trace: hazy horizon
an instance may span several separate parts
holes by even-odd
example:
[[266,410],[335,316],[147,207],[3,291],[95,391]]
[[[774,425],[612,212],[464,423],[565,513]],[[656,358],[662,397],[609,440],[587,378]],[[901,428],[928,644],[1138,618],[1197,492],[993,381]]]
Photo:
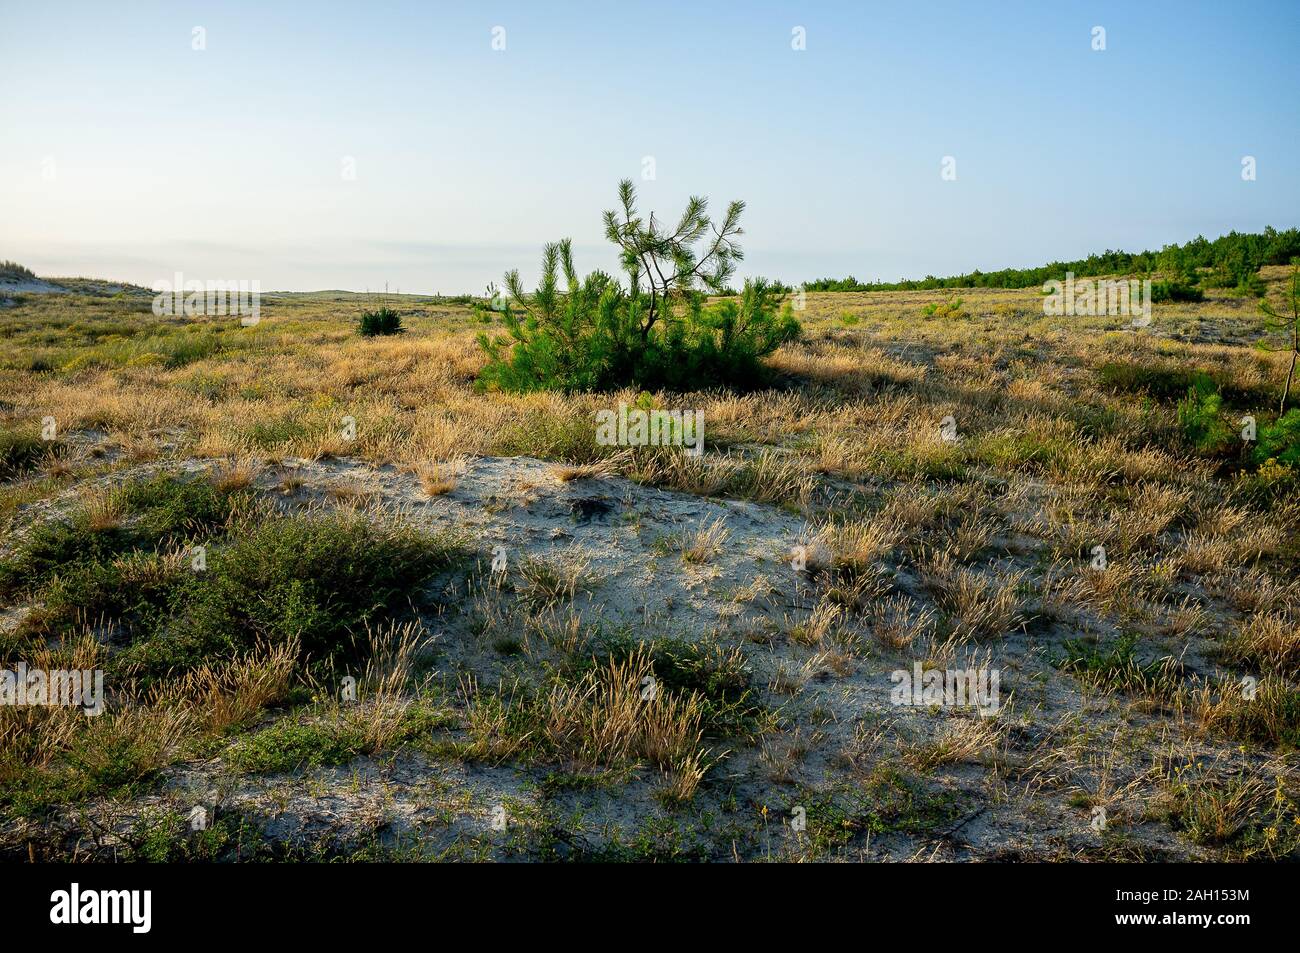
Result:
[[[263,289],[478,293],[512,267],[533,280],[544,242],[572,236],[579,269],[617,269],[616,253],[602,239],[600,213],[614,204],[616,181],[632,177],[646,209],[675,219],[688,195],[747,200],[744,277],[759,274],[795,283],[825,277],[893,280],[1068,261],[1110,248],[1139,251],[1195,238],[1300,224],[1299,135],[1291,96],[1300,72],[1293,55],[1300,10],[1286,3],[1260,4],[1249,19],[1211,5],[1006,5],[997,18],[953,3],[869,11],[848,3],[751,5],[738,14],[677,3],[607,8],[578,2],[555,12],[507,2],[489,9],[393,3],[369,7],[361,20],[345,5],[261,7],[241,2],[222,5],[140,3],[123,12],[89,4],[9,11],[0,49],[5,147],[0,153],[0,254],[45,275],[101,277],[149,286],[172,277],[258,280]],[[940,176],[946,156],[955,158],[955,181]],[[1241,177],[1246,156],[1255,159],[1256,179]],[[1093,49],[1096,26],[1105,28],[1105,50]]]

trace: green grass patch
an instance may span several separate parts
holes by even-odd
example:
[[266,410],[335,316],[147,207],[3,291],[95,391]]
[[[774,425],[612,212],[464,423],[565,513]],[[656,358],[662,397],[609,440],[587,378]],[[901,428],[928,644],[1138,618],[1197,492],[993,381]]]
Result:
[[258,636],[276,645],[297,639],[304,654],[315,661],[360,658],[365,627],[404,607],[419,585],[437,571],[451,567],[460,557],[460,550],[445,537],[430,537],[409,528],[374,524],[354,514],[333,514],[319,517],[279,517],[263,522],[209,555],[207,572],[186,575],[173,599],[173,614],[161,633],[128,649],[129,660],[154,675],[191,667],[211,655],[251,647]]
[[[121,508],[121,519],[110,519],[82,504],[65,517],[35,526],[13,556],[0,562],[0,595],[40,592],[47,584],[56,584],[66,593],[104,593],[124,583],[131,565],[117,563],[125,557],[156,552],[220,534],[246,494],[218,490],[206,479],[184,480],[163,476],[125,486],[110,494],[108,506]],[[98,607],[92,600],[85,607],[92,610]],[[123,592],[119,599],[130,598]]]
[[0,430],[0,480],[12,479],[40,466],[53,450],[57,444],[42,440],[38,433],[16,429],[14,430]]
[[1164,657],[1146,662],[1139,661],[1137,650],[1138,634],[1126,632],[1104,647],[1096,638],[1067,639],[1064,644],[1065,655],[1057,661],[1057,667],[1076,676],[1086,684],[1105,690],[1114,690],[1163,697],[1169,696],[1181,682],[1181,667],[1172,657]]
[[345,764],[363,752],[364,746],[360,732],[347,724],[316,722],[298,722],[285,717],[268,727],[238,741],[229,748],[226,755],[227,762],[239,770],[250,773],[283,773],[307,767],[318,767]]

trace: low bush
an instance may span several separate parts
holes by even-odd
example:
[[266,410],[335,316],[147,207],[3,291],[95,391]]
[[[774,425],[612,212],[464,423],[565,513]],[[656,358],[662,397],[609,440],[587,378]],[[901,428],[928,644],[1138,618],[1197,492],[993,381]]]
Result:
[[1253,455],[1255,463],[1262,464],[1271,461],[1280,466],[1291,467],[1300,465],[1300,409],[1290,409],[1285,415],[1271,423],[1265,424],[1258,429],[1258,443]]
[[273,646],[296,641],[305,655],[316,661],[359,658],[365,652],[360,640],[367,626],[404,605],[415,588],[437,570],[451,566],[459,551],[444,539],[426,536],[408,528],[375,524],[349,513],[310,518],[279,517],[262,523],[209,555],[206,572],[184,574],[173,592],[171,617],[144,641],[137,640],[124,655],[125,662],[139,666],[141,675],[151,677],[190,669],[212,655],[250,649],[258,638]]
[[385,305],[376,310],[363,312],[358,323],[358,333],[364,337],[383,336],[404,333],[405,329],[402,325],[400,314],[395,310]]
[[1213,383],[1207,376],[1197,376],[1185,399],[1178,404],[1177,413],[1179,427],[1188,443],[1204,454],[1213,456],[1223,454],[1230,446],[1235,434],[1222,415],[1222,398],[1215,388]]
[[1151,290],[1151,299],[1153,303],[1172,302],[1199,302],[1204,300],[1204,292],[1199,288],[1187,282],[1175,279],[1153,282]]

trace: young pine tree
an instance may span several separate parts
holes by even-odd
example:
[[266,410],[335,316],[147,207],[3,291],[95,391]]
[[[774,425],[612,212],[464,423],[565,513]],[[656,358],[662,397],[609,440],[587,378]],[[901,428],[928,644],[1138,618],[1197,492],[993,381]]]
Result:
[[569,240],[545,246],[540,283],[531,295],[524,290],[516,270],[504,277],[511,304],[503,315],[507,335],[478,337],[489,360],[479,379],[480,387],[516,391],[544,389],[599,390],[632,385],[645,389],[687,390],[710,386],[756,386],[767,377],[762,359],[799,334],[799,325],[788,305],[781,309],[782,290],[760,279],[747,282],[739,298],[708,306],[707,295],[723,293],[743,254],[737,241],[744,204],[732,201],[719,224],[709,218],[707,200],[693,196],[674,227],[637,213],[634,186],[627,179],[619,185],[619,210],[604,213],[606,235],[619,249],[627,286],[599,270],[580,280],[574,268]]

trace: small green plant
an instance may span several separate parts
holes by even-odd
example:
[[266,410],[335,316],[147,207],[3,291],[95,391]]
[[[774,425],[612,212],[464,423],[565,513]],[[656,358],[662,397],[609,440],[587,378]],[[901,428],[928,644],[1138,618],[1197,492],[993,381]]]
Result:
[[1272,423],[1260,426],[1258,436],[1258,444],[1253,455],[1255,463],[1262,464],[1271,461],[1280,466],[1300,466],[1300,409],[1292,409]]
[[384,336],[404,333],[405,329],[402,325],[400,314],[395,310],[385,305],[375,310],[363,312],[359,320],[358,331],[364,337]]
[[970,313],[962,308],[963,299],[959,297],[953,297],[945,302],[932,302],[923,309],[923,314],[927,317],[943,319],[965,319],[970,317]]
[[1245,273],[1240,275],[1234,287],[1235,292],[1241,295],[1263,299],[1267,291],[1267,286],[1257,273]]
[[1222,399],[1209,376],[1197,375],[1184,400],[1179,403],[1177,410],[1178,424],[1186,440],[1200,452],[1209,455],[1218,455],[1226,450],[1233,438],[1233,430],[1222,417]]
[[343,764],[362,753],[364,746],[360,732],[348,725],[319,722],[298,722],[285,718],[232,745],[226,757],[237,769],[251,773],[280,773],[295,770],[306,766],[315,767]]
[[171,617],[159,622],[149,638],[136,641],[123,655],[123,661],[138,665],[142,675],[153,676],[188,670],[211,656],[249,647],[258,636],[275,646],[296,642],[311,660],[359,658],[364,648],[359,641],[367,626],[407,604],[411,594],[432,573],[449,567],[460,552],[444,538],[427,536],[406,527],[373,524],[359,517],[340,514],[309,518],[281,517],[263,522],[209,554],[205,573],[185,573],[170,593]]
[[1274,307],[1265,299],[1260,302],[1259,309],[1267,317],[1269,329],[1285,331],[1290,337],[1290,347],[1291,359],[1279,406],[1279,414],[1285,412],[1291,386],[1294,379],[1297,361],[1300,357],[1300,258],[1294,262],[1287,298],[1290,314],[1285,314],[1286,305],[1281,311]]
[[1180,669],[1176,660],[1169,656],[1144,663],[1137,658],[1137,634],[1127,633],[1117,637],[1106,650],[1094,640],[1084,638],[1065,641],[1064,646],[1066,656],[1056,663],[1060,669],[1073,674],[1085,683],[1102,690],[1115,690],[1148,695],[1159,698],[1170,696],[1180,682]]

